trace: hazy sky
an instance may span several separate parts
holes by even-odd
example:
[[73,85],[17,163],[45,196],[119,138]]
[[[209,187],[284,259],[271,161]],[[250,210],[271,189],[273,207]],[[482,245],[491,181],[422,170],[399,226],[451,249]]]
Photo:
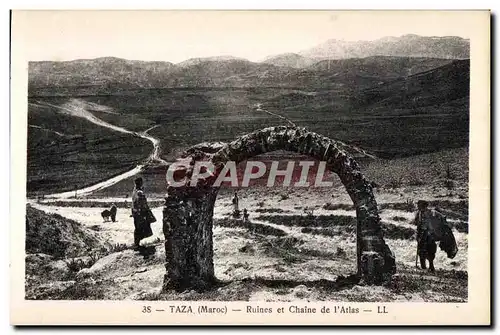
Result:
[[246,58],[256,62],[267,56],[287,52],[298,52],[324,42],[329,39],[360,40],[371,40],[386,36],[399,36],[410,33],[427,36],[453,35],[468,38],[467,14],[463,12],[363,12],[318,11],[193,11],[35,11],[28,12],[13,11],[13,43],[22,43],[27,60],[65,60],[111,56],[129,59],[170,61],[175,63],[194,57],[229,55]]

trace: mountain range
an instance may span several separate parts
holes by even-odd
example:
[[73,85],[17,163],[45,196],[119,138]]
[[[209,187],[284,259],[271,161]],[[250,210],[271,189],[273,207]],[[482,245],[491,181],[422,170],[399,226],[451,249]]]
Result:
[[469,58],[470,46],[469,40],[454,36],[434,37],[421,36],[410,34],[399,37],[386,37],[372,41],[347,41],[331,39],[315,47],[299,52],[299,55],[310,58],[328,58],[333,59],[356,58],[380,55],[408,57],[425,57],[438,58],[461,59]]
[[405,35],[401,37],[388,37],[373,41],[348,42],[336,40],[330,40],[320,45],[297,54],[289,53],[268,57],[260,62],[252,62],[246,59],[229,56],[194,58],[175,64],[164,61],[140,61],[109,57],[58,62],[48,61],[29,62],[29,84],[30,94],[37,94],[45,88],[86,87],[91,91],[96,90],[121,88],[206,87],[304,87],[333,89],[348,86],[359,88],[424,71],[450,63],[453,59],[467,59],[469,54],[469,41],[458,37],[425,37],[413,35]]

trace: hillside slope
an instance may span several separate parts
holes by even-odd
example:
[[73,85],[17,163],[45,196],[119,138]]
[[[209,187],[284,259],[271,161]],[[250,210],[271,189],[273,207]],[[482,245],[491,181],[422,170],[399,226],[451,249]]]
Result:
[[80,60],[68,62],[31,62],[29,72],[29,96],[68,95],[106,95],[119,93],[130,89],[149,88],[219,88],[238,87],[242,88],[265,87],[295,88],[321,90],[332,89],[360,89],[438,67],[451,61],[444,59],[395,57],[381,57],[353,58],[340,61],[328,60],[315,63],[315,60],[292,54],[278,57],[259,63],[237,58],[225,57],[191,59],[176,65],[166,62],[138,62],[112,58],[105,58],[93,60]]
[[362,58],[353,58],[338,60],[323,60],[314,64],[307,69],[311,70],[318,71],[340,75],[352,75],[376,77],[380,80],[386,80],[392,78],[397,78],[406,77],[415,74],[433,69],[450,63],[454,60],[435,58],[411,57],[377,56],[371,56]]
[[336,91],[323,91],[312,94],[305,92],[289,92],[277,95],[265,102],[263,108],[287,117],[298,125],[322,134],[363,148],[380,157],[387,158],[406,156],[437,151],[447,148],[467,147],[469,132],[469,60],[457,60],[439,67],[407,77],[395,79],[366,88],[348,92]]
[[[27,178],[27,189],[29,193],[40,193],[45,194],[54,191],[66,191],[92,184],[133,168],[141,161],[147,158],[153,148],[149,141],[144,139],[96,125],[85,119],[62,113],[58,108],[39,104],[34,99],[28,106]],[[67,103],[67,99],[46,99],[45,101],[57,106],[63,106]]]
[[58,258],[73,257],[88,254],[89,250],[102,246],[102,243],[97,236],[95,232],[83,226],[79,223],[56,214],[48,214],[29,205],[26,205],[26,236],[25,247],[26,253],[33,254],[43,253]]
[[408,77],[402,80],[398,80],[363,91],[359,99],[365,104],[374,105],[388,105],[396,107],[408,107],[412,108],[448,102],[469,96],[470,68],[470,60],[458,60],[437,68],[431,69]]

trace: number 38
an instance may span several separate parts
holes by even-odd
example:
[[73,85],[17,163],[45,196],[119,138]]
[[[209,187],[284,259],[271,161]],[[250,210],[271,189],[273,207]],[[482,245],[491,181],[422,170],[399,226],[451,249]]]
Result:
[[151,313],[151,306],[143,306],[142,313]]

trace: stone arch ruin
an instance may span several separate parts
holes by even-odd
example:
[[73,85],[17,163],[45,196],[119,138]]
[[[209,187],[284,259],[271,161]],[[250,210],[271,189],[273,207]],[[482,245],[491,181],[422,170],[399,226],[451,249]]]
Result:
[[[345,152],[345,144],[309,131],[303,128],[279,126],[267,128],[245,135],[228,144],[209,147],[192,147],[183,157],[189,167],[183,171],[187,181],[192,175],[192,167],[197,160],[208,160],[216,166],[215,174],[229,161],[241,162],[260,154],[280,150],[284,150],[306,155],[319,160],[326,161],[328,169],[338,175],[354,204],[357,217],[357,278],[368,284],[382,284],[396,271],[395,257],[383,239],[383,233],[371,184],[364,177],[357,162]],[[163,229],[165,237],[166,272],[163,289],[207,288],[216,282],[213,260],[213,211],[219,188],[211,186],[216,177],[208,177],[195,186],[169,187],[163,211]]]

